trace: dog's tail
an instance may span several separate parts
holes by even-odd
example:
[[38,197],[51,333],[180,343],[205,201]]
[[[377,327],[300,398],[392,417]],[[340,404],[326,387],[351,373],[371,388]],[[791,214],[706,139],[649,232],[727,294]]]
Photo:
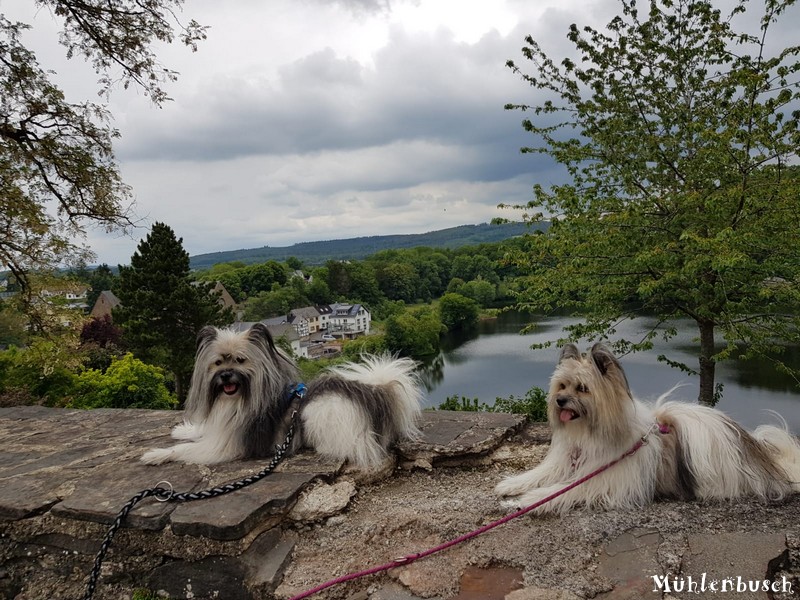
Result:
[[394,358],[388,355],[362,356],[362,363],[349,363],[333,367],[309,384],[303,416],[304,439],[322,455],[345,459],[361,468],[371,469],[380,467],[387,457],[389,448],[394,443],[405,438],[414,438],[420,434],[416,424],[421,408],[421,393],[415,373],[415,363],[408,359]]
[[417,422],[421,412],[422,394],[420,383],[416,371],[417,363],[411,359],[395,357],[386,353],[378,355],[362,355],[359,363],[348,363],[332,367],[329,372],[346,380],[355,381],[360,383],[385,388],[392,400],[391,413],[390,418],[396,439],[408,438],[413,439],[418,437],[420,433],[417,427]]
[[755,430],[752,435],[769,453],[774,462],[782,469],[793,489],[800,492],[800,441],[791,434],[784,419],[778,415],[782,422],[782,426],[762,425]]

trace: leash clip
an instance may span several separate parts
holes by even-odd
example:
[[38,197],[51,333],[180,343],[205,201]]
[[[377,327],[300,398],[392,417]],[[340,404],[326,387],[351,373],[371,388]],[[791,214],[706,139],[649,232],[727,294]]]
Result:
[[166,502],[170,501],[174,494],[174,489],[171,483],[165,480],[162,480],[157,483],[155,487],[157,489],[161,488],[162,484],[165,486],[165,489],[161,492],[154,493],[153,495],[156,500],[160,502]]

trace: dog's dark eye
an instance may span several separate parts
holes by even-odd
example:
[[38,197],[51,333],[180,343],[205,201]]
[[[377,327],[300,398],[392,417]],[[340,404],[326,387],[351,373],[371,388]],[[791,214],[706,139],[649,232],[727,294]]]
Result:
[[236,359],[237,363],[241,364],[245,362],[245,358],[241,357],[237,357]]
[[562,391],[567,388],[566,387],[564,383],[560,383],[562,384],[559,384],[559,390],[563,390]]
[[217,359],[215,362],[216,367],[217,366],[220,366],[222,364],[222,360],[221,359]]
[[583,393],[588,393],[588,387],[584,384],[579,384],[576,389],[577,389],[578,392]]

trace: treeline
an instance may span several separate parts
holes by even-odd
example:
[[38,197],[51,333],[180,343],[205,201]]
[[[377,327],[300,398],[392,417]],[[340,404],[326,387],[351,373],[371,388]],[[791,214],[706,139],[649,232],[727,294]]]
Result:
[[245,320],[259,320],[285,314],[293,308],[344,301],[362,303],[369,307],[374,318],[381,319],[397,311],[397,301],[404,305],[427,304],[451,292],[473,300],[482,308],[504,305],[513,300],[514,283],[519,274],[506,258],[509,252],[523,244],[523,239],[513,239],[502,242],[455,249],[419,248],[381,251],[361,260],[329,260],[323,266],[306,267],[295,256],[282,263],[273,260],[251,266],[238,262],[222,263],[195,274],[198,280],[209,282],[220,281],[243,309]]
[[190,260],[192,269],[206,269],[223,262],[240,262],[244,264],[262,263],[267,261],[286,262],[291,256],[301,260],[304,264],[320,266],[330,260],[347,260],[362,259],[384,250],[395,249],[407,249],[419,247],[442,248],[456,248],[498,242],[527,233],[534,229],[547,230],[547,223],[532,226],[517,222],[510,222],[459,226],[420,234],[397,234],[300,243],[285,247],[266,247],[219,252],[192,256]]

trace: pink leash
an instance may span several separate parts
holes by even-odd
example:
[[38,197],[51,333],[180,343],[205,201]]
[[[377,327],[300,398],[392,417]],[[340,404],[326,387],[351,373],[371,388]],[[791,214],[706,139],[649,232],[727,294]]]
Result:
[[[345,575],[321,584],[296,596],[291,597],[290,600],[301,600],[333,586],[363,577],[392,569],[401,566],[410,564],[418,560],[429,556],[476,537],[527,513],[575,488],[603,472],[637,451],[646,443],[648,433],[637,441],[632,448],[616,459],[577,480],[549,496],[531,505],[461,536],[419,553],[410,554],[396,559],[388,563]],[[663,429],[659,428],[661,434],[669,431]]]

